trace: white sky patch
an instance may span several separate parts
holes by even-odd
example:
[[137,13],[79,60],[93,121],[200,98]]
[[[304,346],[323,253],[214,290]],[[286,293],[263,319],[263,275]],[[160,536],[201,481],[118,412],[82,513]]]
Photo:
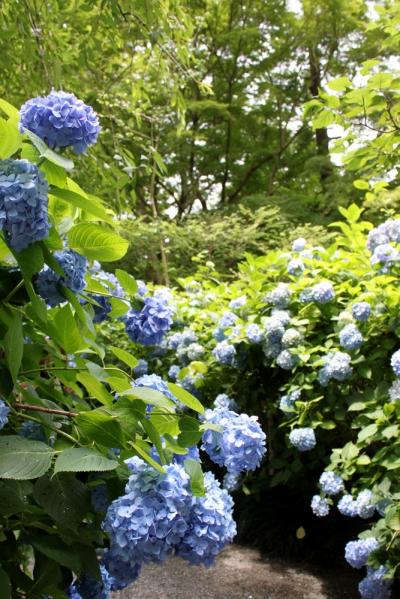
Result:
[[294,13],[298,15],[302,15],[303,14],[302,5],[300,0],[287,0],[286,4],[287,10]]

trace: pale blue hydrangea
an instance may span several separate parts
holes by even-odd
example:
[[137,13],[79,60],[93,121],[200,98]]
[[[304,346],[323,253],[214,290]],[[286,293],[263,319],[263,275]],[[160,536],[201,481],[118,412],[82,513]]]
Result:
[[292,275],[297,275],[301,274],[304,270],[304,264],[302,260],[298,258],[294,258],[289,261],[287,268],[288,273]]
[[230,472],[237,474],[254,470],[260,465],[262,459],[266,452],[266,436],[261,428],[257,417],[244,414],[238,414],[230,410],[217,410],[206,410],[205,417],[205,423],[215,424],[221,427],[223,431],[206,430],[203,434],[201,447],[217,465],[224,466]]
[[380,265],[382,273],[388,272],[393,265],[400,260],[400,254],[399,250],[395,248],[390,244],[385,244],[377,246],[372,255],[370,260],[372,265]]
[[278,320],[282,325],[282,326],[286,328],[290,323],[291,321],[291,315],[289,311],[276,308],[271,309],[271,318],[275,320]]
[[229,306],[232,310],[235,309],[239,309],[243,307],[244,307],[247,302],[247,296],[244,295],[237,298],[233,299],[229,302]]
[[264,326],[265,336],[269,343],[281,343],[281,341],[285,331],[285,326],[279,318],[272,317],[268,317],[265,322]]
[[359,348],[362,344],[364,340],[362,335],[356,325],[349,323],[340,331],[339,336],[340,345],[347,350],[355,350]]
[[[314,255],[314,250],[310,248],[309,248],[302,250],[299,254],[300,258],[305,259],[311,260],[311,259],[315,258],[318,260],[320,259],[318,255],[319,254]],[[318,249],[320,248],[315,248]]]
[[219,342],[220,342],[226,339],[227,337],[225,333],[225,329],[218,327],[217,328],[213,330],[212,335],[215,340]]
[[368,234],[367,243],[367,247],[372,253],[379,246],[387,244],[391,241],[389,234],[389,227],[386,221],[375,228],[371,230]]
[[285,370],[292,370],[296,366],[299,361],[298,356],[293,354],[290,350],[284,349],[286,350],[281,351],[277,357],[276,362],[279,367]]
[[328,495],[336,495],[340,493],[344,490],[344,484],[343,480],[340,476],[335,473],[331,471],[326,471],[321,474],[319,481],[322,491]]
[[359,569],[366,565],[369,555],[379,547],[379,544],[376,538],[372,537],[368,537],[370,538],[348,542],[345,547],[345,558],[348,563],[354,568]]
[[225,328],[232,327],[238,319],[237,315],[232,312],[228,311],[226,311],[220,318],[218,323],[218,327],[223,329]]
[[295,239],[292,244],[292,251],[298,252],[303,251],[307,243],[307,240],[304,238],[300,238],[302,237]]
[[194,361],[198,360],[202,358],[205,352],[205,348],[201,345],[198,343],[191,343],[187,348],[186,354],[189,361]]
[[212,353],[215,358],[220,364],[233,366],[236,362],[236,350],[234,345],[227,343],[229,342],[225,340],[218,343],[216,347],[212,351]]
[[236,527],[233,517],[233,500],[226,490],[221,488],[219,483],[211,472],[207,472],[204,477],[206,493],[204,497],[193,497],[188,524],[188,528],[176,549],[176,554],[194,565],[202,565],[209,567],[213,565],[216,557],[225,546],[231,543],[236,533]]
[[133,372],[135,376],[139,376],[139,377],[147,374],[148,372],[148,363],[146,360],[141,358],[140,360],[139,358],[137,365],[133,368]]
[[332,378],[341,382],[347,379],[352,375],[353,369],[351,365],[351,358],[348,354],[338,351],[327,353],[327,355],[323,358],[323,365],[318,374],[318,381],[324,386],[326,386]]
[[268,340],[263,344],[263,352],[266,358],[275,358],[279,355],[282,350],[282,346],[280,342],[272,342]]
[[316,443],[316,439],[314,430],[310,427],[304,427],[300,428],[294,429],[289,433],[289,440],[292,446],[302,452],[311,450],[315,447]]
[[175,381],[178,378],[180,371],[181,370],[179,365],[174,364],[173,366],[172,364],[168,371],[168,377],[173,380]]
[[335,293],[331,282],[326,281],[324,282],[318,283],[311,288],[311,296],[313,301],[323,304],[327,303],[333,300],[335,296]]
[[137,289],[137,293],[140,297],[144,297],[147,294],[148,290],[146,285],[144,282],[144,281],[137,279],[139,280],[136,280],[138,291]]
[[391,365],[392,369],[396,376],[400,378],[400,350],[397,350],[391,357]]
[[8,422],[8,416],[10,411],[10,407],[2,400],[0,398],[0,430],[4,428],[4,427]]
[[187,347],[197,341],[197,337],[195,332],[191,328],[187,328],[182,331],[175,333],[168,338],[168,348],[177,350],[180,347]]
[[38,274],[36,280],[36,288],[40,296],[52,307],[66,301],[66,298],[62,294],[59,286],[61,285],[71,290],[74,294],[78,294],[83,291],[86,285],[85,279],[87,264],[86,258],[73,250],[62,250],[54,253],[53,257],[59,264],[64,273],[62,276],[46,265]]
[[230,398],[227,394],[223,393],[222,394],[218,394],[213,403],[215,409],[218,410],[230,410],[234,411],[237,407],[237,405],[234,399]]
[[324,517],[328,515],[330,510],[330,507],[326,499],[322,497],[319,495],[315,495],[312,497],[311,506],[312,510],[314,514],[318,517]]
[[294,410],[294,406],[295,402],[299,400],[301,395],[301,391],[298,389],[296,389],[291,392],[287,394],[282,396],[280,399],[279,407],[282,411],[287,412],[295,411]]
[[96,142],[100,129],[98,117],[92,108],[77,98],[74,94],[53,90],[48,96],[29,99],[20,109],[20,132],[28,130],[40,137],[50,148],[57,149],[71,146],[76,154],[80,154]]
[[[114,274],[101,270],[96,273],[96,278],[105,288],[104,292],[113,297],[122,299],[125,295],[124,291],[118,280]],[[93,304],[94,314],[93,322],[99,323],[105,321],[112,310],[112,306],[110,301],[110,297],[98,294],[90,294],[90,296],[97,304]]]
[[372,500],[372,492],[368,489],[361,491],[358,495],[356,499],[357,507],[357,515],[362,518],[365,519],[372,517],[375,511],[375,506]]
[[339,512],[343,515],[349,517],[355,517],[358,515],[357,510],[357,502],[351,495],[347,494],[342,496],[337,505]]
[[389,397],[391,402],[394,402],[400,400],[400,380],[398,379],[393,382],[388,391]]
[[199,396],[199,391],[198,387],[200,386],[201,382],[204,378],[204,373],[196,373],[192,374],[188,373],[183,379],[179,381],[179,384],[186,390],[193,395]]
[[261,343],[263,341],[264,335],[262,330],[259,325],[255,323],[250,323],[246,328],[246,335],[250,343],[255,344]]
[[284,333],[281,341],[284,348],[296,347],[300,344],[302,340],[302,336],[300,332],[296,329],[292,328],[288,328]]
[[121,551],[117,544],[104,552],[103,562],[111,576],[111,591],[113,592],[122,590],[129,586],[136,581],[140,573],[141,568],[141,564],[130,561],[129,557],[126,553]]
[[224,475],[223,480],[222,487],[228,491],[228,492],[232,492],[238,490],[240,486],[240,476],[236,474],[229,472],[228,472]]
[[35,242],[47,238],[49,233],[48,206],[48,185],[46,179],[37,166],[26,160],[1,160],[0,165],[0,230],[3,230],[6,240],[15,251],[19,252]]
[[131,309],[124,318],[125,326],[128,335],[132,341],[145,345],[155,345],[160,344],[164,336],[170,329],[172,325],[172,316],[173,312],[167,301],[161,297],[145,297],[143,306],[141,310]]
[[358,302],[353,305],[352,310],[352,314],[354,318],[358,321],[363,322],[367,321],[370,316],[371,312],[371,307],[369,303],[364,301],[360,302]]
[[171,400],[176,402],[176,399],[169,389],[167,384],[159,375],[153,374],[148,375],[146,374],[136,379],[133,384],[134,387],[144,387],[153,389],[161,393]]
[[271,302],[275,307],[284,309],[288,307],[290,303],[291,297],[291,291],[289,285],[285,283],[280,282],[277,287],[269,292],[266,297],[266,301]]
[[390,588],[393,582],[391,578],[384,578],[387,573],[387,568],[381,565],[377,570],[368,566],[366,577],[359,583],[358,588],[362,599],[389,599],[391,596],[391,592]]

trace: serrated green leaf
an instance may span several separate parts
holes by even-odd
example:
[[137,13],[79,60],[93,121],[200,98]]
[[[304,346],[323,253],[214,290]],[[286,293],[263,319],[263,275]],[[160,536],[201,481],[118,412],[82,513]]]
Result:
[[136,358],[127,351],[117,347],[110,345],[108,347],[116,357],[132,369],[136,367],[138,363],[138,362],[137,358]]
[[86,448],[70,448],[61,452],[58,457],[55,464],[54,471],[55,473],[62,472],[100,472],[113,470],[118,467],[118,462],[105,457],[104,455],[92,449]]
[[124,436],[120,425],[116,418],[100,410],[81,413],[75,418],[75,422],[82,433],[91,440],[110,448],[122,448],[124,445]]
[[72,228],[68,234],[68,239],[69,247],[74,250],[90,259],[94,259],[105,262],[109,262],[117,260],[123,257],[127,250],[129,245],[128,241],[109,229],[100,225],[91,223],[81,223]]
[[101,220],[102,221],[112,223],[114,219],[109,215],[104,207],[98,199],[92,197],[90,198],[86,197],[68,189],[52,186],[50,190],[50,194],[85,211]]
[[111,407],[113,404],[114,398],[107,390],[103,383],[94,376],[88,372],[80,372],[76,377],[79,382],[86,388],[90,396],[96,398],[99,402],[108,407]]
[[34,489],[34,499],[53,519],[64,527],[75,529],[82,521],[86,513],[90,507],[90,497],[89,492],[86,486],[72,475],[68,474],[59,474],[50,478],[46,475],[40,478],[36,483]]
[[50,467],[52,458],[54,452],[49,446],[44,443],[23,438],[23,437],[10,435],[0,437],[0,478],[18,480],[26,480],[38,478],[46,473]]
[[84,341],[75,321],[74,314],[73,316],[71,308],[68,304],[58,309],[50,326],[50,330],[53,338],[67,353],[73,353],[86,347],[86,343]]
[[202,432],[200,429],[200,422],[196,419],[189,416],[184,416],[180,418],[179,423],[180,432],[178,436],[178,441],[179,445],[186,447],[192,446],[198,443],[202,436]]
[[182,403],[193,410],[199,413],[204,414],[204,408],[200,401],[184,389],[178,385],[174,383],[168,383],[168,387],[172,394]]

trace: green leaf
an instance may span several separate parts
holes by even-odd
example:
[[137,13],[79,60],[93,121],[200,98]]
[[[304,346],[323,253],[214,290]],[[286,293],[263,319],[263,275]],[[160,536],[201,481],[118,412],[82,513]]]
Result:
[[20,313],[16,313],[13,318],[4,339],[4,346],[6,361],[9,371],[14,382],[15,383],[21,365],[23,353],[23,345],[24,343],[22,325],[22,317]]
[[21,146],[22,142],[22,137],[17,128],[16,123],[10,120],[6,120],[0,117],[0,159],[7,159],[17,152]]
[[62,189],[58,187],[52,186],[50,190],[50,194],[85,211],[103,221],[111,223],[113,222],[113,218],[107,212],[100,200],[92,197],[90,198],[86,197],[68,189]]
[[20,513],[26,509],[28,504],[24,500],[24,495],[19,485],[24,484],[18,481],[9,480],[5,481],[0,481],[0,516],[7,516]]
[[54,471],[55,473],[62,472],[100,472],[113,470],[118,467],[118,462],[105,457],[104,455],[92,449],[86,448],[69,448],[60,453],[56,461]]
[[90,508],[90,497],[89,492],[86,486],[72,475],[68,474],[60,474],[51,478],[46,475],[40,478],[36,483],[34,489],[34,499],[51,517],[63,527],[68,528],[76,529],[83,519],[86,513]]
[[121,395],[132,396],[139,399],[150,405],[157,406],[171,412],[171,411],[175,412],[176,404],[170,399],[166,397],[160,392],[149,388],[143,387],[132,387]]
[[121,237],[109,229],[100,225],[91,223],[81,223],[72,228],[69,232],[68,237],[68,241],[69,247],[91,259],[95,259],[101,261],[106,262],[118,260],[124,256],[128,248],[129,244],[127,240]]
[[86,388],[90,396],[95,397],[99,402],[108,407],[112,406],[114,401],[113,397],[107,390],[103,383],[94,376],[88,372],[80,372],[76,377],[79,382]]
[[108,346],[108,347],[116,357],[132,369],[136,367],[138,363],[138,362],[137,358],[136,358],[127,351],[117,347],[110,345],[112,346]]
[[30,539],[30,543],[39,551],[44,555],[49,558],[68,568],[77,573],[81,572],[82,566],[79,555],[74,547],[66,545],[57,535],[36,535]]
[[180,434],[178,436],[178,444],[185,447],[189,447],[196,444],[202,436],[202,432],[200,429],[200,422],[196,419],[189,416],[183,416],[179,421]]
[[116,418],[100,410],[82,413],[75,418],[75,422],[82,433],[91,440],[110,448],[122,448],[124,445],[124,436],[120,425]]
[[26,278],[30,279],[43,268],[44,263],[44,259],[41,245],[39,242],[35,242],[27,248],[16,254],[16,257],[21,270]]
[[352,86],[351,82],[348,77],[339,77],[328,82],[328,84],[327,84],[329,88],[335,91],[345,91],[346,89],[347,88]]
[[54,452],[49,446],[44,443],[27,439],[16,435],[14,436],[0,436],[0,478],[18,480],[26,480],[38,478],[46,473],[50,467],[52,458]]
[[358,189],[363,190],[368,190],[369,188],[369,184],[367,181],[360,179],[358,179],[353,181],[353,186]]
[[377,432],[378,428],[378,426],[374,423],[367,426],[360,431],[358,435],[358,440],[359,442],[363,441],[372,436]]
[[150,465],[159,472],[164,474],[165,472],[164,468],[159,464],[137,443],[130,442],[130,444],[133,448],[139,455],[141,457]]
[[134,277],[125,271],[120,269],[116,269],[115,274],[119,282],[126,292],[130,295],[135,295],[138,290],[138,286],[136,281]]
[[72,170],[74,166],[73,161],[55,152],[48,147],[42,139],[32,132],[28,130],[23,131],[29,138],[37,149],[38,149],[40,156],[61,167],[68,171]]
[[11,599],[12,595],[11,594],[12,589],[11,584],[9,577],[5,571],[0,567],[0,595],[2,599]]
[[3,99],[0,99],[0,109],[9,117],[14,119],[18,121],[19,119],[19,110],[9,103]]
[[168,383],[168,387],[172,394],[182,403],[193,410],[199,413],[204,414],[204,408],[202,404],[192,395],[184,389],[178,385],[174,383]]
[[195,496],[201,497],[205,495],[204,476],[201,466],[201,464],[197,461],[189,458],[184,461],[184,468],[186,472],[190,478],[190,487],[193,494]]
[[50,329],[52,336],[65,351],[67,353],[73,353],[86,347],[86,345],[80,333],[72,313],[71,307],[68,304],[58,309],[50,326]]

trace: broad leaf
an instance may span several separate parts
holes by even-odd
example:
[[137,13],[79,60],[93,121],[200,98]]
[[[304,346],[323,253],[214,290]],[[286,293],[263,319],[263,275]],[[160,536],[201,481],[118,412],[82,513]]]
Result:
[[132,369],[136,367],[138,363],[138,360],[132,354],[127,351],[117,347],[110,345],[112,346],[108,346],[109,348],[116,357]]
[[124,436],[120,425],[116,418],[100,410],[94,410],[94,411],[82,413],[74,419],[81,432],[92,441],[111,448],[122,448],[124,445]]
[[90,507],[89,492],[86,486],[72,475],[68,474],[60,474],[51,478],[47,475],[43,476],[36,482],[34,490],[34,499],[53,519],[64,527],[75,529],[81,522],[86,513]]
[[204,476],[201,466],[200,462],[189,458],[184,461],[184,468],[186,472],[190,478],[190,484],[191,490],[194,496],[198,496],[200,497],[205,495]]
[[94,259],[105,262],[118,260],[124,256],[128,248],[129,242],[115,233],[111,230],[101,225],[90,223],[81,223],[72,228],[68,234],[68,244],[70,248],[85,256],[90,259]]
[[15,382],[21,365],[23,353],[23,347],[24,339],[23,341],[22,321],[20,313],[16,313],[13,318],[4,339],[4,346],[6,362],[13,380]]
[[52,458],[54,452],[49,446],[44,443],[27,439],[16,435],[12,436],[0,436],[0,478],[19,480],[26,480],[38,478],[46,473],[50,467]]
[[98,472],[114,470],[118,467],[118,462],[108,458],[96,451],[88,448],[69,448],[60,453],[56,461],[54,469],[55,473],[62,472]]
[[96,198],[91,197],[91,198],[86,197],[68,189],[52,186],[50,190],[51,195],[55,196],[87,212],[92,215],[96,216],[99,220],[112,223],[113,221],[112,217],[107,212],[101,202]]
[[193,410],[199,413],[204,413],[204,408],[202,404],[192,395],[184,389],[178,385],[173,383],[168,383],[168,386],[172,394],[182,403]]

